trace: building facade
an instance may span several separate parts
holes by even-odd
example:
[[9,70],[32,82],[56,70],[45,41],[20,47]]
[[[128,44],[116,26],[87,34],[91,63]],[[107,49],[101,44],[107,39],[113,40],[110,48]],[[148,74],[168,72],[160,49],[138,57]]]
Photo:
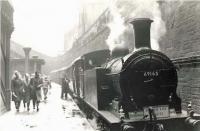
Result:
[[95,22],[102,14],[108,7],[109,3],[109,0],[81,0],[80,3],[80,7],[78,16],[78,20],[77,23],[73,24],[75,25],[72,29],[65,33],[64,38],[64,45],[65,51],[69,50],[74,42],[80,37],[87,32],[90,28]]
[[0,54],[1,58],[0,64],[1,66],[1,79],[0,94],[1,92],[0,99],[0,114],[1,114],[6,111],[10,110],[10,102],[11,98],[10,87],[10,78],[9,73],[10,59],[9,61],[10,55],[10,38],[14,28],[13,25],[13,8],[8,0],[1,0],[0,3],[0,23],[1,21],[0,28],[1,51],[0,49],[1,56]]
[[108,9],[106,9],[88,29],[87,31],[73,42],[73,45],[71,49],[69,50],[63,55],[57,58],[54,62],[55,63],[57,63],[57,66],[53,68],[56,69],[62,68],[68,65],[78,57],[84,54],[95,50],[108,49],[108,47],[106,43],[106,40],[109,34],[109,29],[107,26],[107,25],[109,22],[109,18],[110,18]]

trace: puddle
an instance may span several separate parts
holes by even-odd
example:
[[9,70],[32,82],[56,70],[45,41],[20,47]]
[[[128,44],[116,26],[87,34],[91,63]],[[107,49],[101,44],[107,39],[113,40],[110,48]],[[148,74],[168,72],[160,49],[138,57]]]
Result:
[[74,104],[74,102],[70,99],[66,100],[68,101],[64,101],[64,104],[63,102],[61,107],[63,112],[65,116],[65,118],[70,118],[75,117],[84,118],[84,116],[82,112],[80,110],[76,104]]

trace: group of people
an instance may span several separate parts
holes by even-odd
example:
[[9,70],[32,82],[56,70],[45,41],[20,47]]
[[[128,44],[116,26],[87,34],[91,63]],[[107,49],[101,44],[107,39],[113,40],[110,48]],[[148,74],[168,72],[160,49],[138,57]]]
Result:
[[33,103],[33,108],[34,110],[36,105],[37,111],[39,111],[39,105],[42,98],[41,90],[43,89],[44,100],[48,99],[47,98],[48,89],[52,88],[51,87],[51,83],[47,76],[41,77],[42,76],[38,73],[40,72],[35,72],[35,73],[31,78],[29,74],[25,74],[23,78],[21,78],[21,76],[20,72],[16,71],[15,71],[13,75],[13,77],[11,81],[11,87],[12,97],[12,101],[14,101],[17,112],[19,112],[21,101],[23,101],[24,107],[25,109],[27,106],[27,111],[31,110],[30,109],[30,103],[31,99]]

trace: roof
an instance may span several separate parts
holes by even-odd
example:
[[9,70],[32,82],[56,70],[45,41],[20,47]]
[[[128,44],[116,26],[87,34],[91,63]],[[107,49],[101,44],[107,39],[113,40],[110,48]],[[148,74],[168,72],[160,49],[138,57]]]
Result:
[[[37,59],[31,58],[29,59],[31,64],[31,62],[38,62],[42,64],[43,66],[45,63],[44,59]],[[26,60],[23,58],[11,58],[11,60],[10,58],[11,62],[24,62]]]
[[[24,58],[25,56],[25,55],[23,48],[25,47],[16,42],[12,41],[11,42],[11,46],[10,49],[11,47],[10,57],[13,58]],[[33,49],[31,49],[30,53],[30,57],[34,56],[38,56],[40,58],[45,59],[49,58],[47,59],[52,58],[46,55],[36,51]]]

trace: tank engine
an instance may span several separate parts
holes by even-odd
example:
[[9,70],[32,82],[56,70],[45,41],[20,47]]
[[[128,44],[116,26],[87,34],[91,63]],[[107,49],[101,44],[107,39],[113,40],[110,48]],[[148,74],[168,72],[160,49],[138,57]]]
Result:
[[[181,99],[178,97],[176,92],[177,88],[177,81],[178,81],[176,68],[170,59],[162,53],[151,49],[150,38],[150,26],[153,21],[147,18],[142,18],[138,19],[135,19],[130,22],[134,27],[135,41],[135,49],[130,54],[128,49],[124,47],[116,47],[111,53],[111,58],[107,50],[99,51],[89,53],[82,56],[69,67],[67,68],[66,72],[71,79],[74,86],[71,94],[77,102],[79,106],[86,114],[89,119],[96,121],[102,130],[117,131],[193,131],[200,130],[200,123],[199,116],[194,115],[194,112],[191,110],[187,112],[182,110],[181,105]],[[184,124],[186,120],[186,124]]]

